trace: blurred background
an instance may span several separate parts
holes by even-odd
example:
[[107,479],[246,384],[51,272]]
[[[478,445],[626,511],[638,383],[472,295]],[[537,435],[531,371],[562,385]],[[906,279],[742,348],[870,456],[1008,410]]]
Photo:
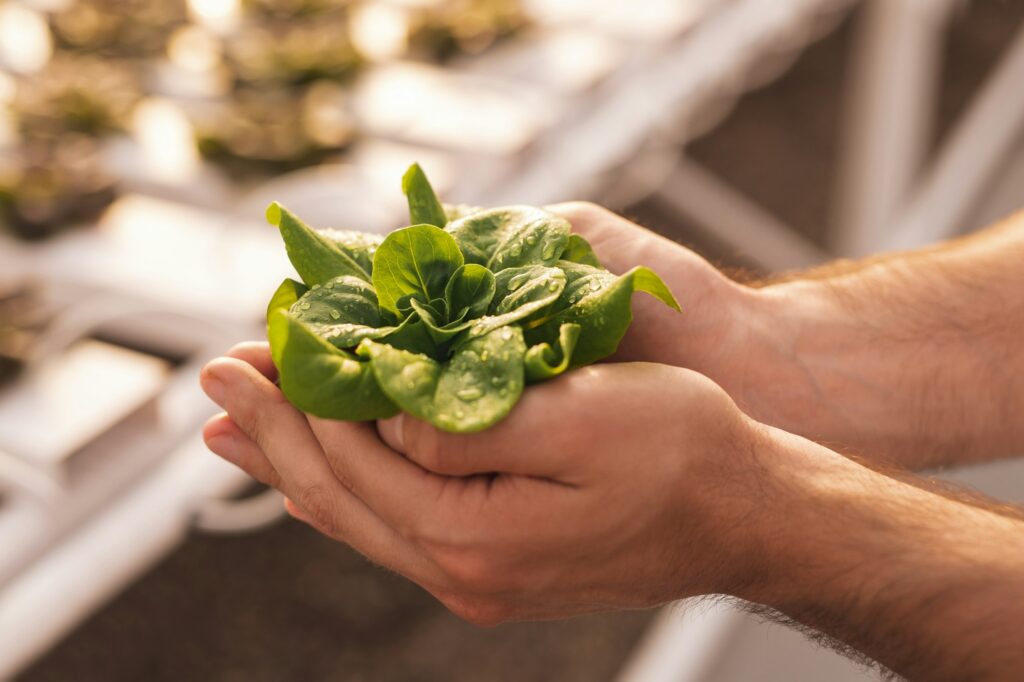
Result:
[[[262,307],[288,267],[276,233],[261,217],[271,199],[290,205],[314,226],[386,232],[403,224],[402,170],[419,160],[447,201],[488,205],[586,198],[607,205],[727,266],[767,273],[928,243],[980,227],[1024,205],[1024,8],[1018,0],[193,0],[0,0],[0,679],[47,680],[620,680],[624,681],[869,680],[876,676],[784,629],[755,622],[727,604],[713,602],[483,630],[459,622],[420,590],[280,514],[280,501],[204,450],[197,429],[214,410],[195,385],[198,366],[237,340],[262,336]],[[944,473],[1008,499],[1024,499],[1024,466],[1006,463]]]

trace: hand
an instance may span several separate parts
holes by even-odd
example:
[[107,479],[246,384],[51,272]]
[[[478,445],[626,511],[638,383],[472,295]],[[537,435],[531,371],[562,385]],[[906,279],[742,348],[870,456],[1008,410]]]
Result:
[[645,295],[635,295],[633,301],[634,321],[621,344],[615,360],[646,361],[690,368],[706,374],[709,368],[727,363],[730,356],[744,355],[745,322],[759,302],[756,291],[731,281],[708,262],[690,250],[595,204],[584,202],[569,202],[546,207],[570,221],[573,230],[586,238],[605,267],[619,275],[637,265],[647,265],[660,275],[676,296],[682,308],[681,315]]
[[684,311],[679,315],[641,295],[633,297],[635,319],[615,359],[652,361],[693,369],[717,382],[753,419],[829,444],[834,448],[909,468],[968,462],[1019,453],[1024,442],[1021,421],[1006,417],[1023,410],[1024,356],[1017,331],[1024,317],[1020,262],[1024,249],[1024,213],[978,235],[915,252],[885,255],[860,262],[841,261],[756,290],[730,281],[697,255],[595,205],[577,202],[549,207],[568,218],[611,270],[621,272],[638,263],[655,268],[674,292]]
[[584,368],[530,389],[506,420],[482,434],[447,434],[405,415],[380,423],[378,432],[371,424],[321,420],[295,411],[272,383],[273,369],[265,344],[248,344],[209,364],[202,373],[203,388],[228,414],[212,419],[203,432],[210,449],[287,495],[292,514],[421,585],[462,617],[483,625],[511,619],[560,617],[589,611],[648,606],[694,594],[735,591],[744,577],[743,537],[757,501],[747,490],[750,475],[760,470],[749,463],[758,429],[714,383],[688,370],[648,364],[608,364]]

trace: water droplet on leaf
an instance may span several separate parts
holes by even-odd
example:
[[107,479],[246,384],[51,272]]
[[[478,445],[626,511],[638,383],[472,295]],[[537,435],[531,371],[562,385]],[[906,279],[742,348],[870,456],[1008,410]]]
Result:
[[466,387],[468,388],[461,389],[456,392],[456,397],[463,401],[473,401],[479,399],[483,394],[482,390],[477,387]]
[[420,384],[430,379],[430,367],[426,363],[420,362],[414,362],[402,368],[401,376],[407,383],[411,389]]

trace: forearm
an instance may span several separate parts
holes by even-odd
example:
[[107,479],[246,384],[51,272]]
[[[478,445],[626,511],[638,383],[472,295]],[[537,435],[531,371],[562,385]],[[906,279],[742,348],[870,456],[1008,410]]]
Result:
[[804,439],[769,428],[757,453],[770,477],[758,484],[760,511],[746,549],[756,558],[756,578],[739,595],[770,606],[790,617],[856,648],[893,670],[912,679],[1013,679],[1024,667],[1024,572],[1024,522],[935,494],[873,472]]
[[1024,218],[1023,213],[1000,227],[957,243],[857,264],[846,264],[749,293],[730,338],[734,349],[747,348],[745,353],[728,353],[729,362],[710,363],[707,372],[735,395],[742,407],[760,420],[849,451],[866,451],[912,468],[1017,454],[1024,451],[1024,288]]

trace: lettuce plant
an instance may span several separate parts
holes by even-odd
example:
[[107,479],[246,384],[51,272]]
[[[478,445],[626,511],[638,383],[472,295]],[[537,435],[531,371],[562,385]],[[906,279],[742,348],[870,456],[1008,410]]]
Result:
[[678,311],[678,304],[660,277],[641,265],[618,277],[602,267],[585,239],[571,233],[568,221],[536,207],[516,206],[487,209],[443,206],[419,166],[414,164],[402,178],[412,224],[382,237],[354,232],[313,230],[280,204],[270,204],[266,218],[280,229],[289,258],[302,281],[285,279],[268,306],[268,335],[283,394],[300,410],[325,418],[363,420],[385,418],[404,411],[450,432],[480,431],[502,420],[517,402],[526,384],[552,378],[574,367],[590,364],[613,353],[631,322],[631,296],[634,291],[647,292]]

